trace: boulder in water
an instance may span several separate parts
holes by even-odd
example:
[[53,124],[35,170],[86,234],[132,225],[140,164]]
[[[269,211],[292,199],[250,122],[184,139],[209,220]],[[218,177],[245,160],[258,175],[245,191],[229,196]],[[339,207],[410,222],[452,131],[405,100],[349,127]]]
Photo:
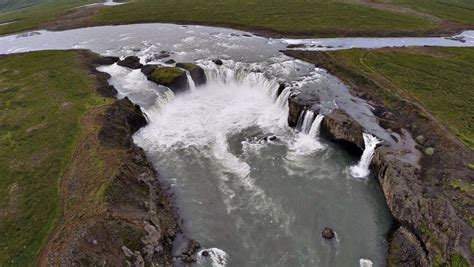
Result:
[[176,61],[172,59],[170,59],[164,62],[166,64],[170,64],[171,65],[176,63]]
[[195,64],[191,63],[178,63],[177,62],[176,67],[184,69],[188,71],[196,86],[199,86],[204,84],[208,81],[207,80],[204,70],[199,66]]
[[334,238],[335,237],[335,233],[333,229],[327,227],[323,228],[323,229],[321,233],[323,238],[327,239],[329,240]]
[[175,67],[159,67],[152,70],[147,76],[148,80],[152,81],[160,85],[165,86],[169,88],[175,93],[179,93],[188,90],[190,86],[189,85],[185,70]]
[[221,66],[219,65],[223,65],[223,61],[219,59],[215,59],[214,61],[213,59],[213,63],[216,63],[214,64]]
[[93,60],[93,64],[100,65],[111,65],[119,61],[120,60],[119,57],[109,56],[105,56],[103,57],[99,57]]
[[201,254],[203,257],[207,257],[210,256],[209,252],[206,250],[205,250],[201,252]]
[[290,49],[294,48],[304,48],[305,46],[305,44],[290,44],[285,47]]
[[136,56],[129,56],[124,59],[119,61],[118,62],[117,64],[121,66],[126,67],[133,69],[138,69],[142,67],[143,66],[140,62],[140,59]]
[[141,69],[141,71],[147,78],[151,73],[151,72],[159,67],[159,65],[155,64],[146,64],[148,65],[144,65]]

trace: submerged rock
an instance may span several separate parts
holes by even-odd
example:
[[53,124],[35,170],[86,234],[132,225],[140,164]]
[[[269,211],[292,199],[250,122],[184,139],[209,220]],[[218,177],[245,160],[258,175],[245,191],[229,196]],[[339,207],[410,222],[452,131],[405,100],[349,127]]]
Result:
[[294,48],[304,48],[305,46],[305,44],[290,44],[285,47],[290,49]]
[[197,86],[204,85],[207,81],[207,79],[204,70],[199,66],[195,64],[191,63],[178,63],[177,62],[176,67],[181,68],[187,70],[190,74],[191,77]]
[[189,85],[187,77],[185,71],[177,67],[158,67],[151,70],[147,76],[148,80],[152,81],[160,85],[165,86],[169,88],[175,93],[183,92],[189,89]]
[[324,228],[323,229],[321,233],[322,237],[329,240],[334,238],[335,237],[335,233],[333,229],[326,227]]
[[121,66],[126,67],[133,69],[138,69],[142,67],[143,66],[140,62],[140,59],[136,56],[129,56],[124,59],[119,61],[118,62],[117,64]]

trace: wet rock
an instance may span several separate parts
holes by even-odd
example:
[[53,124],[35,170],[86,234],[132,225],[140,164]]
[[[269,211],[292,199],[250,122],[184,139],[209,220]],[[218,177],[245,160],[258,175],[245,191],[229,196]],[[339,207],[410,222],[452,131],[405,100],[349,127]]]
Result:
[[147,121],[143,115],[139,106],[134,104],[126,97],[124,99],[118,100],[107,109],[104,115],[103,125],[101,130],[99,132],[98,137],[101,143],[109,147],[117,147],[130,148],[133,144],[131,136],[135,132],[140,128],[146,125]]
[[204,257],[206,257],[210,256],[209,252],[205,250],[201,252],[201,255]]
[[323,229],[321,233],[322,237],[329,240],[334,238],[335,237],[335,233],[333,229],[326,227],[324,228]]
[[219,59],[215,59],[214,61],[213,59],[213,63],[215,63],[217,65],[223,65],[223,61]]
[[303,48],[306,46],[303,44],[290,44],[285,47],[290,49],[294,48]]
[[172,59],[170,59],[164,62],[166,64],[170,64],[171,65],[176,63],[176,61]]
[[141,69],[141,71],[147,78],[153,71],[154,70],[156,69],[160,66],[156,64],[146,64],[148,65],[144,65]]
[[286,87],[286,84],[284,83],[280,83],[278,88],[277,91],[277,97],[281,94]]
[[100,66],[101,65],[111,65],[119,61],[120,60],[119,57],[110,56],[106,56],[104,57],[99,57],[93,60],[92,63]]
[[319,96],[314,91],[310,91],[295,95],[291,95],[288,100],[289,110],[288,123],[290,127],[296,127],[298,123],[299,118],[302,112],[307,109],[310,109],[318,111],[320,102]]
[[400,266],[421,267],[430,266],[428,262],[427,256],[425,252],[414,234],[413,234],[403,227],[399,227],[392,235],[389,247],[389,256],[387,261],[389,266]]
[[335,109],[324,117],[321,126],[321,134],[329,139],[329,140],[341,143],[341,144],[346,145],[350,149],[359,149],[360,151],[364,151],[363,129],[361,125],[355,120],[345,112],[339,109]]
[[276,141],[277,139],[278,138],[274,135],[270,135],[272,136],[268,136],[266,139],[269,141]]
[[204,70],[199,66],[195,64],[191,63],[178,63],[177,62],[176,67],[181,68],[187,70],[190,74],[191,77],[197,86],[204,85],[207,81],[207,79]]
[[426,141],[425,137],[422,135],[420,135],[416,137],[416,141],[421,145],[424,145]]
[[175,67],[159,67],[154,69],[147,75],[147,79],[156,83],[167,87],[175,93],[179,93],[189,90],[189,85],[185,70]]
[[126,67],[133,69],[139,69],[143,66],[140,62],[140,59],[136,56],[129,56],[124,59],[119,61],[118,62],[117,64],[121,66]]

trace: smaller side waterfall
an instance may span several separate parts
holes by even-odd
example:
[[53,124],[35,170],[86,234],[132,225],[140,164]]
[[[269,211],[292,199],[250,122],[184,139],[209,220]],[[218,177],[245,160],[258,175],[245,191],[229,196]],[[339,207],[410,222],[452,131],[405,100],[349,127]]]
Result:
[[321,124],[324,117],[324,115],[320,114],[318,114],[314,120],[309,131],[309,135],[314,138],[316,138],[319,136]]
[[307,134],[309,133],[312,125],[312,123],[314,119],[314,111],[310,110],[307,110],[304,115],[303,120],[301,127],[301,132]]
[[380,139],[379,141],[375,136],[365,133],[363,133],[363,136],[365,148],[358,164],[350,167],[350,173],[353,177],[360,178],[368,176],[370,172],[369,167],[371,161],[373,157],[376,146],[376,145],[380,143]]
[[190,74],[189,71],[186,71],[186,74],[190,88],[190,89],[192,92],[196,90],[196,86],[195,83]]

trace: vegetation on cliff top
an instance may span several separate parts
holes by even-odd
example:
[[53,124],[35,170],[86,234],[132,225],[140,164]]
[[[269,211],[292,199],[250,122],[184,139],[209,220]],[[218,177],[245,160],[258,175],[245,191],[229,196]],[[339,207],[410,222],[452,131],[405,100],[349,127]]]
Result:
[[[0,265],[29,266],[33,265],[40,250],[60,213],[59,182],[72,158],[76,143],[83,129],[80,123],[81,118],[91,110],[109,102],[96,94],[94,81],[82,65],[79,54],[75,52],[46,51],[32,53],[13,55],[0,58],[0,148],[0,211]],[[101,162],[95,162],[94,166],[101,166]]]

